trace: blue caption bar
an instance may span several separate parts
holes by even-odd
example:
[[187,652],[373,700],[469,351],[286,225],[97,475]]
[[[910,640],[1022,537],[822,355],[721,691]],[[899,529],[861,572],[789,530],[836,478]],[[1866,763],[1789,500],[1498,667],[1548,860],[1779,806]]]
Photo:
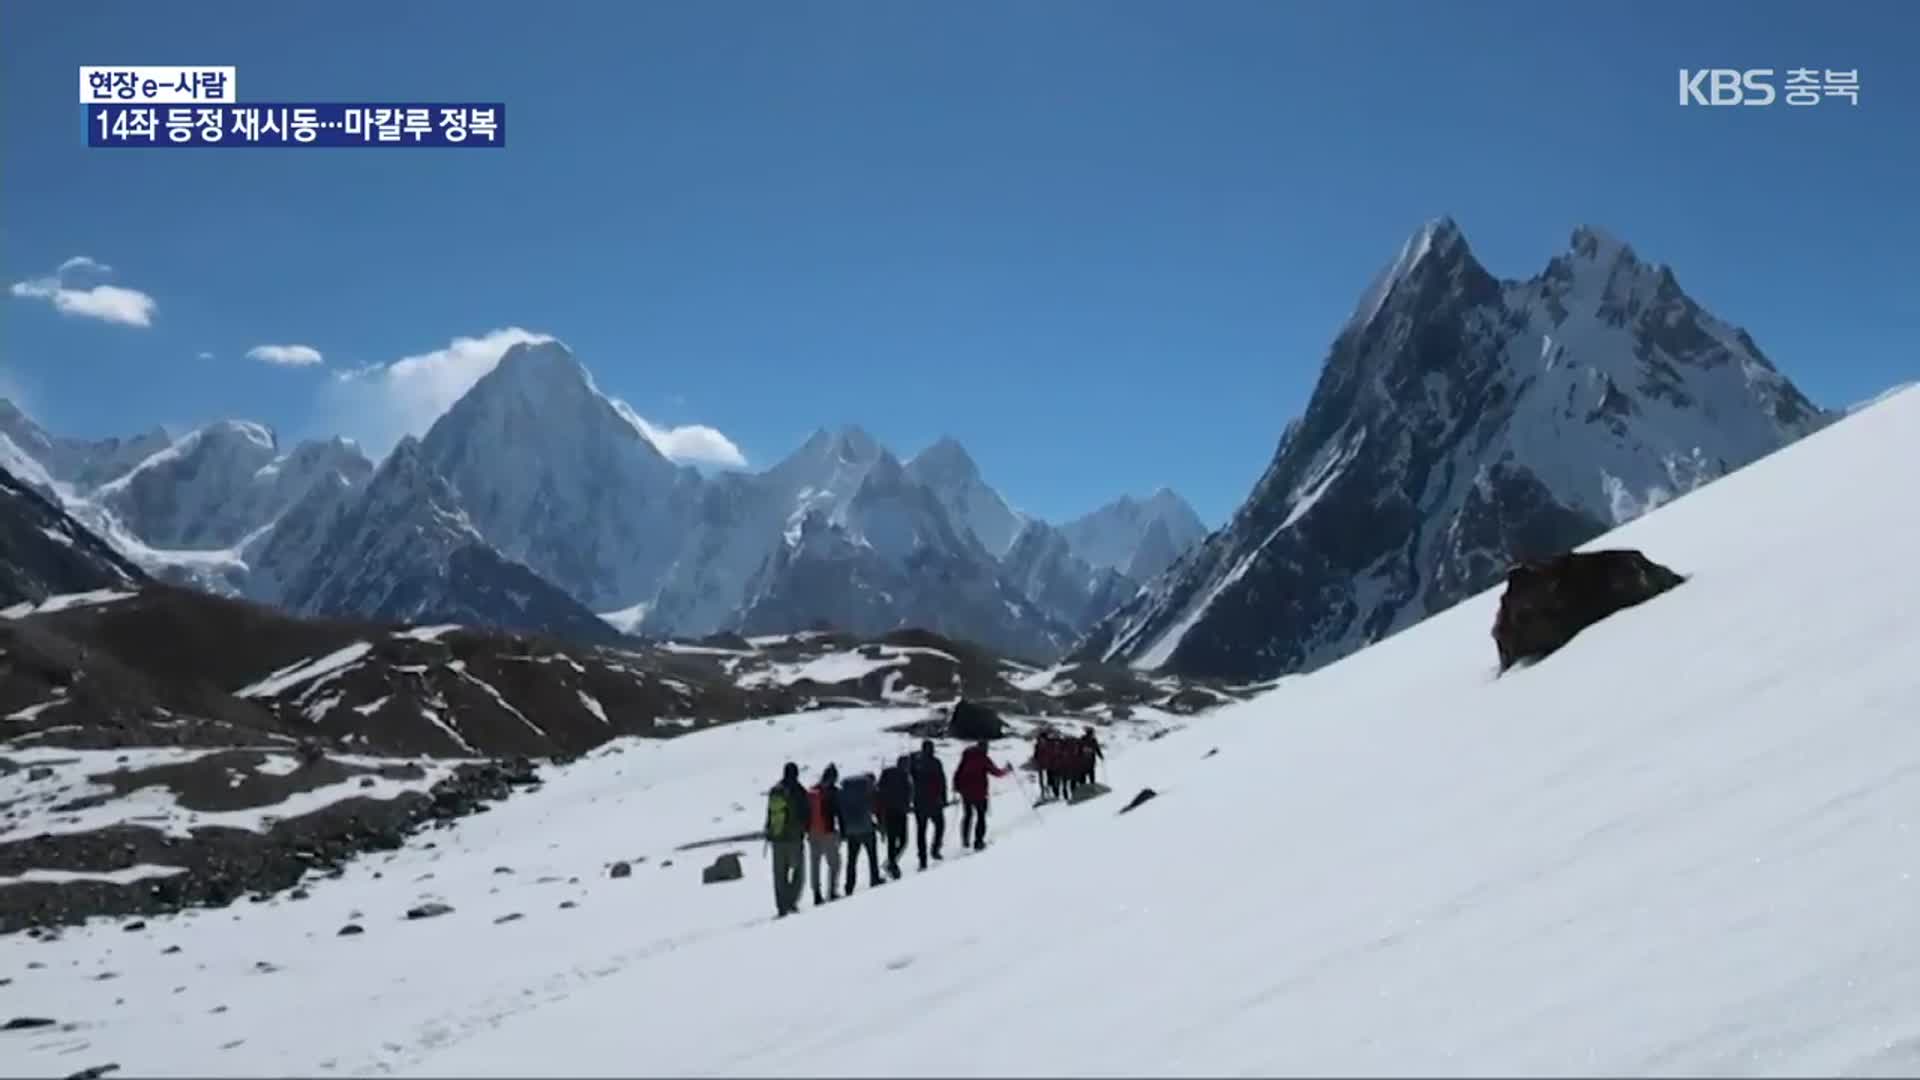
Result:
[[499,148],[505,145],[505,108],[503,103],[317,104],[236,104],[152,105],[103,103],[86,105],[87,146],[99,148],[140,147],[388,147]]

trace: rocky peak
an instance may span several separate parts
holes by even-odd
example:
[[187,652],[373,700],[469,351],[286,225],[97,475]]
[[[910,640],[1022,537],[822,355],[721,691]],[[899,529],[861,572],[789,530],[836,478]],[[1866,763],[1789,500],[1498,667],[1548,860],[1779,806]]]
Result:
[[949,436],[942,437],[913,457],[908,468],[925,482],[955,484],[977,481],[981,478],[978,466],[965,448],[955,439]]
[[1574,230],[1567,249],[1533,279],[1500,283],[1475,262],[1457,228],[1443,221],[1419,229],[1363,296],[1353,321],[1336,337],[1307,409],[1283,433],[1270,466],[1228,525],[1089,638],[1092,655],[1187,673],[1259,678],[1318,666],[1397,630],[1493,582],[1515,556],[1563,551],[1815,430],[1820,415],[1740,331],[1708,315],[1680,291],[1670,271],[1642,263],[1628,246],[1594,226]]

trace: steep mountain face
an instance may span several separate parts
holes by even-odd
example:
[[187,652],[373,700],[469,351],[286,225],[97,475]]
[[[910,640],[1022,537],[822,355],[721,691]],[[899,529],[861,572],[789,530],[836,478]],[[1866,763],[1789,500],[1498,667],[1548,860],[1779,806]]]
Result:
[[1335,343],[1305,413],[1287,429],[1269,467],[1232,521],[1089,637],[1084,654],[1146,667],[1239,679],[1262,678],[1327,663],[1493,584],[1514,558],[1566,549],[1766,454],[1823,425],[1827,419],[1768,360],[1745,333],[1709,315],[1682,292],[1670,270],[1644,264],[1626,247],[1592,227],[1575,230],[1568,249],[1531,280],[1502,283],[1480,267],[1455,223],[1442,219],[1420,230],[1367,292]]
[[601,394],[563,345],[547,342],[516,345],[430,429],[419,446],[425,465],[452,486],[473,527],[508,558],[523,563],[586,604],[604,611],[653,595],[676,558],[700,506],[701,479],[695,470],[674,465],[643,434],[629,409]]
[[335,472],[319,477],[298,501],[289,506],[248,551],[243,593],[251,599],[275,605],[286,603],[292,583],[323,557],[325,545],[340,516],[347,511],[363,484],[352,482],[344,473]]
[[1207,536],[1207,529],[1184,499],[1164,487],[1145,499],[1125,496],[1059,527],[1075,554],[1093,566],[1115,569],[1142,581],[1150,579]]
[[1039,608],[1056,616],[1076,634],[1082,634],[1130,598],[1138,588],[1136,580],[1109,567],[1094,567],[1074,553],[1062,530],[1039,520],[1028,521],[1001,562],[1004,578]]
[[998,574],[998,565],[972,534],[955,526],[940,498],[913,479],[893,455],[881,450],[843,511],[834,514],[824,504],[808,507],[752,582],[737,628],[745,634],[765,634],[822,624],[850,633],[868,635],[909,626],[981,643],[1014,656],[1041,658],[1055,657],[1072,639],[1072,631],[1032,603]]
[[433,471],[419,442],[409,437],[399,444],[368,483],[330,518],[316,557],[284,589],[282,604],[300,614],[346,616],[390,621],[455,623],[549,634],[586,642],[614,640],[618,635],[587,608],[525,566],[501,556],[476,529],[445,480]]
[[24,602],[35,603],[55,595],[136,588],[148,580],[143,572],[78,523],[47,496],[0,467],[0,608]]
[[832,522],[841,520],[882,451],[870,435],[852,425],[835,433],[818,430],[800,448],[767,471],[757,474],[724,474],[707,481],[693,528],[639,625],[648,633],[703,636],[734,625],[741,615],[754,578],[811,511]]
[[986,484],[976,463],[960,443],[950,437],[943,437],[909,461],[906,468],[910,477],[930,489],[941,502],[955,523],[971,532],[988,553],[997,558],[1005,556],[1025,522],[1024,516],[1012,509],[998,492]]
[[352,486],[371,475],[372,466],[353,444],[341,439],[303,443],[283,453],[273,433],[259,424],[227,420],[195,431],[88,494],[91,501],[112,512],[127,529],[151,547],[174,549],[220,549],[236,547],[268,525],[317,483],[337,478]]

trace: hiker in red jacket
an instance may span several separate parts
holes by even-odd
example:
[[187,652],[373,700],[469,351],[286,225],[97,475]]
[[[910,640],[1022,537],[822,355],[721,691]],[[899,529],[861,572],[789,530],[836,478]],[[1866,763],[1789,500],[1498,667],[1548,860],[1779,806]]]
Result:
[[960,836],[963,847],[971,846],[976,851],[984,848],[990,777],[1007,775],[1009,769],[990,760],[987,741],[981,740],[962,753],[953,774],[953,787],[963,806]]
[[1047,734],[1045,753],[1045,768],[1047,775],[1047,789],[1054,800],[1064,799],[1067,793],[1067,784],[1070,768],[1070,742],[1050,730]]

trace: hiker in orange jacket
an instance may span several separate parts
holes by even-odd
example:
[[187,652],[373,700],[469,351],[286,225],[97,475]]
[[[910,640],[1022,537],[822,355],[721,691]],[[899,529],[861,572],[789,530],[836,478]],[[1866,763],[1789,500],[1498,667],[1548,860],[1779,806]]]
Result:
[[[839,795],[837,785],[838,775],[836,766],[830,763],[823,772],[819,784],[808,791],[810,813],[807,836],[810,855],[810,879],[812,883],[813,899],[816,905],[839,898],[841,867]],[[827,865],[828,895],[823,899],[821,865],[823,859]]]

